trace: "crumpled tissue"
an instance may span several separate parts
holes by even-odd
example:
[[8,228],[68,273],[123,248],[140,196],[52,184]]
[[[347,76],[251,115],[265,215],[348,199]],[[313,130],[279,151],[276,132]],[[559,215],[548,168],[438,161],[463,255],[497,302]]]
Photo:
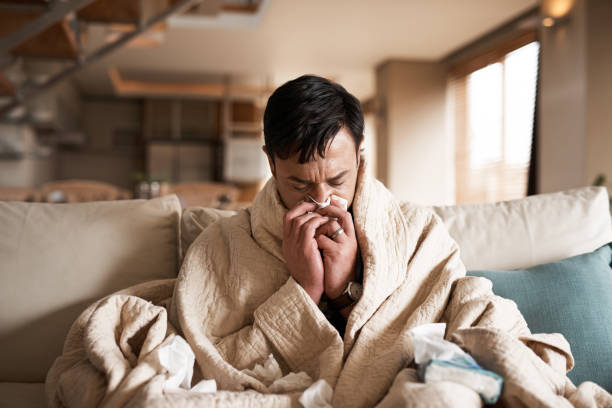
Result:
[[416,364],[424,364],[431,360],[451,360],[457,358],[467,358],[473,360],[473,358],[454,343],[444,340],[446,323],[432,323],[421,325],[410,330],[413,336],[414,354]]
[[484,369],[475,361],[473,357],[464,351],[457,345],[444,339],[446,323],[433,323],[419,326],[412,329],[415,361],[419,366],[418,374],[421,380],[427,383],[442,381],[449,381],[461,384],[477,392],[487,404],[495,404],[501,394],[503,383],[503,378],[495,373]]
[[257,379],[267,386],[269,391],[273,393],[284,393],[301,391],[309,387],[313,382],[312,378],[304,372],[295,373],[291,372],[283,377],[279,364],[271,353],[262,364],[256,363],[252,369],[243,369],[242,372],[251,376]]
[[189,344],[179,335],[175,335],[173,338],[163,345],[157,351],[157,357],[161,366],[168,372],[168,376],[163,385],[164,391],[169,392],[185,391],[205,393],[206,392],[217,392],[216,380],[202,380],[192,388],[191,385],[195,356]]
[[299,399],[304,408],[332,408],[331,401],[332,401],[333,391],[330,385],[325,380],[319,379],[303,392]]
[[323,202],[319,202],[315,200],[312,196],[308,195],[307,194],[307,198],[308,198],[313,202],[320,208],[324,208],[330,205],[331,203],[331,198],[333,198],[341,203],[342,207],[346,212],[348,205],[348,201],[345,199],[341,197],[334,195],[331,196],[327,198],[327,200]]

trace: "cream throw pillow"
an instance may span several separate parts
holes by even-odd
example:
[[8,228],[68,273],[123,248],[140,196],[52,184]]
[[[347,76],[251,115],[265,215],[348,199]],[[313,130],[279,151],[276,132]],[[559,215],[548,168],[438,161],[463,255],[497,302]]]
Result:
[[181,247],[183,251],[183,258],[191,244],[204,229],[221,218],[229,217],[235,214],[237,211],[200,207],[189,207],[183,211],[181,222]]
[[461,257],[468,270],[479,270],[486,269],[503,270],[529,267],[538,264],[552,262],[593,251],[612,241],[612,230],[607,189],[603,187],[585,187],[556,193],[537,195],[518,200],[489,204],[462,205],[433,208],[446,224],[452,237],[457,241],[461,250]]
[[0,288],[0,381],[25,382],[42,382],[50,365],[61,352],[65,336],[72,323],[84,308],[95,300],[120,289],[145,281],[175,277],[178,271],[180,203],[175,195],[158,199],[83,203],[77,204],[52,204],[9,202],[0,202],[0,274],[2,281]]

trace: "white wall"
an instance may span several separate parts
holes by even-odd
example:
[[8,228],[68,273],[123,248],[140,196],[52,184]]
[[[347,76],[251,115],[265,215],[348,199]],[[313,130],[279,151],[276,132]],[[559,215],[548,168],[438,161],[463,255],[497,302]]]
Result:
[[607,174],[608,181],[612,179],[612,27],[612,0],[577,0],[575,5],[566,22],[553,27],[541,29],[541,48],[542,52],[539,124],[540,141],[539,156],[539,192],[552,192],[591,184],[599,173]]
[[587,133],[586,164],[585,172],[586,182],[592,183],[598,174],[602,173],[606,175],[608,181],[607,186],[612,191],[612,0],[589,0],[587,10],[588,17],[587,30],[587,114],[586,129]]
[[549,192],[582,186],[585,180],[585,165],[586,97],[586,10],[584,2],[577,2],[571,17],[567,23],[557,27],[541,29],[541,63],[539,119],[540,142],[539,147],[539,192]]
[[434,62],[410,61],[388,61],[377,68],[377,96],[379,109],[377,133],[378,160],[377,173],[379,177],[395,195],[399,199],[427,205],[454,203],[454,144],[447,129],[446,74],[441,64]]

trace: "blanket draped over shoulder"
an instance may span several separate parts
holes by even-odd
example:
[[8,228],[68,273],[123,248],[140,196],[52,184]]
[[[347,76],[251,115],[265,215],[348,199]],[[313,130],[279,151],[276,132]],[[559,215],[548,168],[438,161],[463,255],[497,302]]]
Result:
[[[363,295],[349,315],[343,339],[288,271],[281,251],[283,217],[287,210],[280,201],[274,180],[270,180],[250,207],[205,229],[191,246],[176,280],[151,282],[125,290],[94,303],[73,324],[62,353],[47,375],[46,390],[50,406],[148,406],[261,406],[296,407],[302,390],[278,393],[250,369],[272,356],[284,374],[305,372],[312,380],[324,379],[333,389],[332,405],[337,407],[404,406],[411,407],[482,406],[480,396],[464,386],[447,382],[428,384],[417,381],[410,329],[426,323],[446,322],[446,337],[471,354],[484,367],[505,377],[501,401],[504,406],[575,407],[612,406],[612,396],[593,383],[572,384],[565,374],[574,364],[568,343],[560,334],[531,334],[514,302],[493,295],[491,282],[483,278],[466,277],[459,250],[439,218],[429,210],[397,202],[382,184],[369,178],[361,166],[352,212],[363,265]],[[219,389],[216,393],[166,392],[163,385],[167,375],[153,352],[178,334],[184,337],[195,354],[194,383],[202,379],[215,379]]]

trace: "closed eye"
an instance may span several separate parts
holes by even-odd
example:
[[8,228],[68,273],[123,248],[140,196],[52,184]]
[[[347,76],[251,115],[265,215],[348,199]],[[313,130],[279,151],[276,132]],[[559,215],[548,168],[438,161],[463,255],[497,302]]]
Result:
[[293,186],[295,190],[300,191],[306,191],[308,188],[309,187],[305,185],[301,186],[294,186],[296,185]]

